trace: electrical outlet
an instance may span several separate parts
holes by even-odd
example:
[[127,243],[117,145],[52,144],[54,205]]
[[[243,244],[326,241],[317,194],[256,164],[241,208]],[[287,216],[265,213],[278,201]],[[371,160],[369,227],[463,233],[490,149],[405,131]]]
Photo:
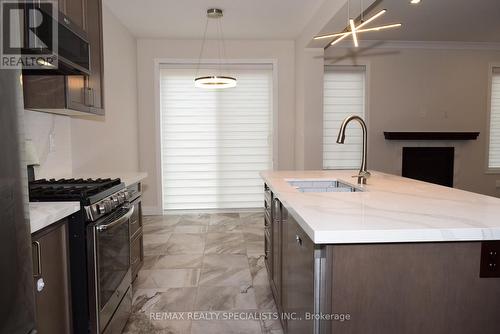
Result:
[[55,134],[53,133],[52,132],[49,136],[49,152],[54,152],[56,148],[55,141]]
[[481,243],[480,278],[500,278],[500,241],[486,241]]

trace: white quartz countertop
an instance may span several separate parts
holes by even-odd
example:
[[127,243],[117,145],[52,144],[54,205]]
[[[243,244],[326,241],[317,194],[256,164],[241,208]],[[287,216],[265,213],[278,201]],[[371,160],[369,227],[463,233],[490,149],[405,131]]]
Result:
[[129,186],[133,184],[137,183],[147,178],[148,174],[145,172],[101,172],[97,173],[77,173],[70,175],[64,176],[67,178],[94,178],[92,179],[101,178],[120,178],[123,183],[124,181],[125,186]]
[[30,202],[29,206],[31,233],[36,232],[68,216],[80,210],[80,202]]
[[355,185],[356,179],[351,177],[357,171],[271,171],[261,173],[261,176],[299,224],[313,241],[318,244],[383,243],[500,240],[500,199],[378,172],[373,172],[366,185],[361,187],[364,192],[345,192],[301,193],[286,182],[291,179],[315,179],[338,180]]

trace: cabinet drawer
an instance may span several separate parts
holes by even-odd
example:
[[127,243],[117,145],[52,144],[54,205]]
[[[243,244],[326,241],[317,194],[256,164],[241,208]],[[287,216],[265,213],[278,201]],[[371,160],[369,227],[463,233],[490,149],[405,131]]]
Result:
[[132,279],[134,280],[139,270],[142,265],[143,259],[143,238],[142,231],[132,240],[131,244],[131,248],[130,250],[131,254],[131,258],[130,261],[131,267]]
[[138,199],[137,199],[130,204],[134,206],[134,211],[130,219],[130,228],[129,232],[130,234],[130,238],[134,238],[134,237],[137,233],[137,232],[142,226],[142,206],[140,198]]

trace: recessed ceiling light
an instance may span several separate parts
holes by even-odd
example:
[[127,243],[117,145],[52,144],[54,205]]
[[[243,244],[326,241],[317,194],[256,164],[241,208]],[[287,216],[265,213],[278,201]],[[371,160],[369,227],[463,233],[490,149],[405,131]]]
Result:
[[417,4],[421,3],[421,0],[410,0],[410,4]]

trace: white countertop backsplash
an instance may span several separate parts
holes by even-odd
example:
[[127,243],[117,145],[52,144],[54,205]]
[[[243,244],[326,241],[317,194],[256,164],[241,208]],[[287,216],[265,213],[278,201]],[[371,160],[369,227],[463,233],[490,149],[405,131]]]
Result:
[[80,202],[30,202],[29,206],[31,233],[34,233],[62,219],[67,217],[76,212],[80,210]]
[[318,244],[383,243],[500,240],[500,199],[378,172],[373,172],[366,185],[361,187],[365,192],[321,193],[302,193],[287,183],[287,179],[316,179],[339,180],[356,186],[356,179],[351,177],[358,171],[332,171],[276,171],[262,172],[261,176],[312,240]]

